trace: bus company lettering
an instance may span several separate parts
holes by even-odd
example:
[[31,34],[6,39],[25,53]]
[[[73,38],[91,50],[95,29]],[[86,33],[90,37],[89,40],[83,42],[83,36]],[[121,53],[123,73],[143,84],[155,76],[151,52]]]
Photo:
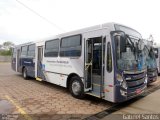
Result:
[[55,61],[51,61],[47,60],[47,62],[54,63],[59,63],[68,64],[70,62],[68,61],[61,61],[57,60]]

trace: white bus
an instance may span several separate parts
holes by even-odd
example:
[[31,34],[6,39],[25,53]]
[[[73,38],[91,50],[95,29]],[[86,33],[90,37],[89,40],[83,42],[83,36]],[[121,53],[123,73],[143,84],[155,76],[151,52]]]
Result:
[[142,38],[140,33],[133,29],[125,26],[113,23],[104,24],[95,26],[80,30],[62,34],[36,42],[28,43],[21,45],[16,46],[13,50],[12,65],[13,70],[20,72],[26,80],[28,76],[34,77],[38,80],[42,80],[68,88],[72,95],[77,98],[83,98],[85,94],[92,95],[108,101],[115,102],[122,102],[130,99],[139,95],[145,91],[146,86],[147,82],[146,73],[146,67],[144,59],[140,59],[142,58],[143,47],[137,47],[139,46],[143,46],[143,42],[139,42],[143,39]]
[[160,47],[156,46],[154,48],[156,60],[157,66],[157,70],[159,76],[160,73]]
[[156,61],[157,57],[157,54],[159,53],[155,53],[159,51],[156,51],[156,48],[154,48],[153,43],[153,41],[146,40],[142,40],[146,43],[145,48],[145,52],[147,53],[146,57],[147,69],[147,83],[149,84],[156,81],[157,79],[158,74],[156,73],[158,73],[157,70],[157,59]]

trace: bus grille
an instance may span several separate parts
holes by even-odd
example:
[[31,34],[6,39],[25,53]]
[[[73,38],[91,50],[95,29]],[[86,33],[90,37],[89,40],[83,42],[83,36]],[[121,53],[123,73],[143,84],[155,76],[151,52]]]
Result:
[[157,72],[155,68],[154,70],[148,70],[147,73],[148,77],[153,77],[157,76]]
[[127,83],[128,87],[131,88],[137,87],[142,85],[143,83],[144,85],[145,79],[146,78],[141,78],[143,79],[133,80],[128,80]]
[[[133,75],[130,74],[129,76],[132,78],[130,80],[126,80],[128,87],[129,88],[133,88],[138,87],[144,84],[145,82],[145,80],[146,76],[144,72],[143,73],[137,74],[131,74]],[[128,75],[127,75],[127,76],[128,76]]]

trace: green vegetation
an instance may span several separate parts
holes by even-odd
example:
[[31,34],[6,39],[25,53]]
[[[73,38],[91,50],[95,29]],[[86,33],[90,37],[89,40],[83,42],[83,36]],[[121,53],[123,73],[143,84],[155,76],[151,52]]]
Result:
[[11,56],[12,52],[12,49],[11,49],[14,45],[15,44],[9,41],[4,42],[1,46],[0,44],[0,55],[5,56]]
[[12,49],[8,50],[0,51],[0,55],[5,56],[11,56],[11,52],[12,54],[11,50]]

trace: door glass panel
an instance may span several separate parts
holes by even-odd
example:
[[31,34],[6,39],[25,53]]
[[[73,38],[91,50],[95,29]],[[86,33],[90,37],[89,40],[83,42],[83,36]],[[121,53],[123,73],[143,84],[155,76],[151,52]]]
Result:
[[112,71],[112,59],[111,46],[110,42],[108,42],[107,45],[107,66],[106,64],[107,68],[107,71],[110,72]]
[[93,73],[96,75],[101,75],[101,71],[102,61],[102,47],[101,38],[100,40],[94,41],[93,46]]
[[37,77],[44,79],[44,77],[42,67],[43,51],[43,48],[42,47],[38,47],[38,54],[37,67]]
[[86,88],[90,88],[91,86],[92,72],[92,61],[93,49],[92,51],[93,47],[92,42],[90,39],[86,41],[86,58],[85,69],[85,73],[86,79],[85,77],[86,81],[85,86]]

